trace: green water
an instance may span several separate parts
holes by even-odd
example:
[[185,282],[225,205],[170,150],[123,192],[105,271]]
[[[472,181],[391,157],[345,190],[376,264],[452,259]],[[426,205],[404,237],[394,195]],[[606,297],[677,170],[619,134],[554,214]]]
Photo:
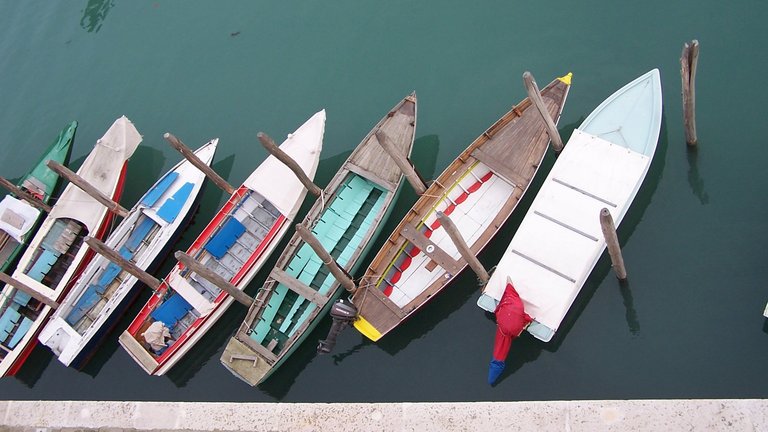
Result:
[[[513,104],[525,97],[521,74],[531,70],[540,86],[572,70],[573,85],[559,125],[564,139],[607,95],[651,68],[660,68],[664,87],[664,122],[655,159],[644,185],[619,230],[630,278],[628,287],[618,286],[606,257],[598,263],[553,343],[544,344],[526,336],[514,342],[506,375],[494,389],[485,384],[495,324],[475,306],[477,291],[474,275],[466,273],[403,326],[375,345],[348,328],[340,337],[333,356],[315,356],[313,341],[324,337],[330,322],[322,323],[304,346],[263,386],[252,390],[219,365],[219,354],[246,311],[236,303],[207,337],[166,377],[147,377],[116,343],[117,334],[129,324],[126,318],[83,372],[63,368],[44,347],[38,347],[18,377],[0,380],[2,399],[104,399],[246,401],[463,401],[558,399],[768,397],[768,327],[762,313],[768,298],[768,268],[765,264],[767,155],[763,128],[766,56],[754,49],[765,40],[768,3],[760,1],[493,1],[256,1],[246,2],[77,0],[65,2],[0,0],[0,176],[17,180],[64,125],[75,119],[80,122],[71,161],[76,168],[114,119],[125,113],[145,138],[130,164],[123,205],[128,207],[180,157],[161,137],[170,131],[194,148],[213,137],[221,138],[214,168],[233,184],[239,184],[266,155],[255,136],[261,130],[279,140],[319,109],[327,108],[326,136],[317,182],[323,186],[354,147],[390,107],[414,89],[420,101],[414,161],[426,178],[434,176]],[[681,117],[679,59],[683,43],[694,39],[702,43],[697,80],[698,151],[685,148]],[[226,197],[209,183],[198,215],[176,248],[185,249]],[[490,268],[501,254],[523,215],[518,212],[480,258]],[[416,197],[406,190],[385,231],[389,232]],[[249,290],[253,292],[267,274],[263,270]],[[544,169],[550,168],[555,158],[549,154]]]

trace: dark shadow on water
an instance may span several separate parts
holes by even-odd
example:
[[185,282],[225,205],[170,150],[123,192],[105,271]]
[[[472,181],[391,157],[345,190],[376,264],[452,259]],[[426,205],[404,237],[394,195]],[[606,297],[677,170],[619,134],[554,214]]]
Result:
[[[500,377],[491,387],[494,387],[501,383],[507,377],[519,370],[527,363],[535,361],[540,355],[543,348],[542,343],[526,332],[525,331],[522,335],[513,341],[510,351],[506,360],[506,366]],[[494,314],[487,313],[489,316]]]
[[99,31],[110,10],[114,5],[114,0],[89,0],[83,12],[80,22],[80,26],[89,33],[95,33]]
[[634,336],[638,336],[640,331],[640,325],[636,310],[635,310],[633,298],[630,286],[629,279],[628,279],[618,281],[618,282],[625,309],[625,316],[630,333]]
[[[139,145],[135,152],[131,157],[128,163],[126,177],[126,185],[122,196],[120,202],[124,207],[129,209],[133,207],[138,201],[158,179],[166,162],[164,154],[159,150],[146,146]],[[173,163],[174,165],[182,159],[180,155]]]
[[707,205],[709,202],[709,197],[705,189],[704,182],[699,171],[698,165],[699,147],[697,146],[687,146],[687,153],[686,153],[689,166],[688,175],[688,182],[695,197],[697,197],[702,205]]
[[53,357],[53,353],[46,347],[38,344],[26,360],[20,370],[14,377],[29,388],[33,388],[44,372],[50,363]]
[[767,334],[768,334],[768,318],[767,318],[763,320],[763,332]]

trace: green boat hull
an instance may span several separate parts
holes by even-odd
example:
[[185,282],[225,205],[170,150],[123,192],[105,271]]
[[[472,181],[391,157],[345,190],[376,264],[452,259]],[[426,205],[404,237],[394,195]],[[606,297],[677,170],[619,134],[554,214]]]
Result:
[[[40,187],[41,201],[49,205],[59,184],[60,176],[46,165],[50,159],[64,165],[68,165],[78,123],[73,121],[63,129],[49,146],[31,170],[18,181],[17,186],[25,190],[25,184],[31,182]],[[27,245],[27,241],[37,230],[43,218],[41,212],[32,228],[23,236],[23,242],[19,243],[12,239],[8,240],[2,247],[0,251],[0,257],[2,257],[2,264],[0,264],[0,271],[7,272],[13,268]]]

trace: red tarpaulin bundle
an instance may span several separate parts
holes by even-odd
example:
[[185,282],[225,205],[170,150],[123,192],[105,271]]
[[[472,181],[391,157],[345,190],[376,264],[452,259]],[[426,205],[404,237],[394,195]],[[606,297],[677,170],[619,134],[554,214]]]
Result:
[[525,312],[523,303],[509,278],[507,278],[507,284],[503,295],[495,311],[497,326],[492,360],[489,369],[488,381],[491,385],[498,379],[505,367],[505,361],[510,349],[512,341],[522,333],[522,332],[533,319]]

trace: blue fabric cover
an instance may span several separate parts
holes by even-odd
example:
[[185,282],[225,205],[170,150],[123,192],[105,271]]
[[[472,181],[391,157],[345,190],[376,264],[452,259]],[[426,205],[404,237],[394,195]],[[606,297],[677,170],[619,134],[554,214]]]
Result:
[[141,201],[142,204],[148,207],[152,207],[155,203],[175,181],[178,178],[179,174],[178,172],[171,172],[159,181],[155,187],[154,187],[145,194]]
[[168,328],[172,328],[178,320],[182,318],[193,307],[178,294],[175,293],[149,315],[157,321],[162,321]]
[[504,370],[505,368],[505,362],[497,360],[491,360],[489,365],[488,376],[488,385],[494,385]]
[[14,349],[15,347],[27,333],[31,327],[33,322],[30,318],[24,317],[21,323],[17,329],[8,345],[10,349]]
[[206,250],[217,259],[221,259],[235,242],[246,230],[245,226],[236,219],[230,218],[208,242],[205,246]]
[[189,182],[183,185],[172,197],[165,201],[156,214],[168,223],[173,222],[180,212],[182,208],[188,199],[193,189],[194,184]]

